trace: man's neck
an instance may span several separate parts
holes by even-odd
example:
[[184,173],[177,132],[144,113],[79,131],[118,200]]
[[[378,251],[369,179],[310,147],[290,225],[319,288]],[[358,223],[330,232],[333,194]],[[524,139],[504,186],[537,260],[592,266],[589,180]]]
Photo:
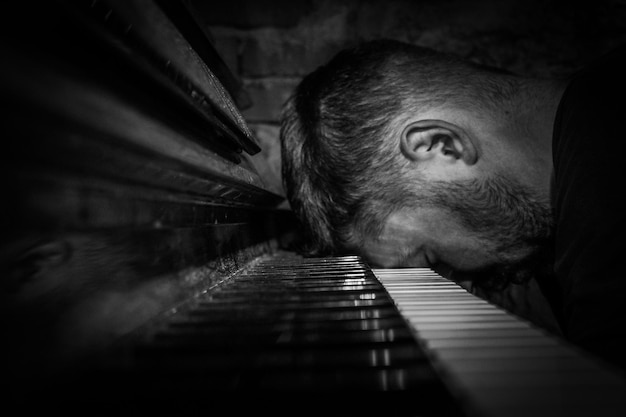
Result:
[[547,142],[551,149],[551,144],[555,118],[562,96],[567,85],[567,81],[557,80],[553,80],[531,79],[522,83],[517,104],[519,123],[525,126],[525,130],[530,134],[532,140],[539,142]]
[[518,149],[531,164],[528,174],[537,191],[549,201],[553,169],[552,158],[552,141],[555,117],[567,83],[557,80],[540,80],[532,79],[522,82],[520,88],[520,93],[516,99],[514,108],[516,112],[513,116],[515,134]]

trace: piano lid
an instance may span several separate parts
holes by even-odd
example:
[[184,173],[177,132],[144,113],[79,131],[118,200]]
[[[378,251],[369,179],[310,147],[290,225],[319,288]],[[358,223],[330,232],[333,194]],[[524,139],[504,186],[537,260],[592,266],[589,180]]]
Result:
[[0,314],[10,354],[3,357],[15,371],[15,378],[6,377],[14,386],[18,376],[28,385],[42,374],[69,366],[206,286],[232,273],[255,257],[274,250],[289,224],[287,215],[277,207],[285,198],[269,190],[256,167],[264,161],[238,112],[230,91],[234,84],[220,81],[225,69],[209,58],[207,41],[202,51],[179,30],[180,17],[173,19],[153,1],[99,1],[58,0],[43,2],[12,2],[3,9],[0,42],[4,65],[0,66],[0,103],[5,117],[0,127],[3,140],[0,155],[0,185],[5,203],[0,208],[0,271],[4,281],[0,293]]
[[72,0],[58,0],[29,8],[22,5],[11,5],[4,15],[9,17],[0,46],[9,65],[2,67],[0,81],[5,107],[11,110],[9,129],[21,135],[28,122],[44,114],[65,122],[64,126],[86,125],[97,128],[101,134],[117,137],[128,143],[173,159],[227,183],[264,190],[262,200],[279,203],[283,198],[272,193],[256,167],[265,160],[254,157],[261,149],[238,109],[236,98],[242,96],[240,85],[219,57],[206,30],[197,23],[187,3],[180,1],[157,2],[150,0],[117,1],[113,0],[88,1]]

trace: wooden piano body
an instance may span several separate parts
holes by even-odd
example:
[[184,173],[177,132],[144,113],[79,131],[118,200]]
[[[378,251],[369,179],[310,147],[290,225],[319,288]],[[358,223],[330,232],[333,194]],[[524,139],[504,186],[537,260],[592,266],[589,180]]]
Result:
[[221,281],[257,257],[278,250],[282,236],[291,231],[290,212],[276,208],[285,199],[269,190],[260,174],[260,149],[236,106],[242,89],[213,48],[210,37],[195,20],[186,3],[175,1],[54,1],[36,5],[13,5],[4,12],[1,45],[5,64],[0,70],[3,115],[2,188],[2,323],[8,332],[3,344],[10,353],[2,361],[16,378],[10,386],[32,387],[43,375],[53,375],[86,360],[122,336],[197,293]]
[[298,244],[297,226],[282,197],[269,189],[262,176],[262,152],[237,107],[244,92],[215,51],[210,38],[185,1],[90,1],[68,0],[9,7],[4,13],[0,81],[3,115],[2,189],[1,294],[3,398],[25,409],[109,415],[135,414],[201,415],[268,411],[280,415],[430,415],[435,416],[624,415],[626,392],[623,376],[565,343],[473,295],[431,272],[372,270],[358,258],[303,259],[291,249]]

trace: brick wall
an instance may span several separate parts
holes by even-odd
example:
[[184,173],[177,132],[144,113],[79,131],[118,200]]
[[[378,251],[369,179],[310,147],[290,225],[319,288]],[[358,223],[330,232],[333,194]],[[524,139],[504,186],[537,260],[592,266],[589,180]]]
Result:
[[402,40],[456,54],[481,63],[502,67],[521,74],[543,76],[566,75],[613,47],[626,41],[626,0],[567,1],[563,0],[421,0],[371,0],[367,1],[345,0],[228,0],[224,1],[194,0],[193,4],[200,13],[215,39],[218,50],[233,72],[243,81],[251,102],[244,110],[244,115],[257,136],[264,150],[260,156],[268,162],[262,174],[268,181],[268,186],[281,194],[278,125],[281,106],[301,77],[326,61],[339,50],[362,40],[384,37]]

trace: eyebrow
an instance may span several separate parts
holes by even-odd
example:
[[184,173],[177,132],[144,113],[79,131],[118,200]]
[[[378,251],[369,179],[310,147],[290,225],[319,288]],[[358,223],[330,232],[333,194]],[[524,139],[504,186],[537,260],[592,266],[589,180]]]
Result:
[[408,247],[404,247],[406,248],[403,248],[399,255],[395,260],[395,264],[399,266],[404,266],[408,260],[409,259],[414,256],[417,251],[414,250]]

